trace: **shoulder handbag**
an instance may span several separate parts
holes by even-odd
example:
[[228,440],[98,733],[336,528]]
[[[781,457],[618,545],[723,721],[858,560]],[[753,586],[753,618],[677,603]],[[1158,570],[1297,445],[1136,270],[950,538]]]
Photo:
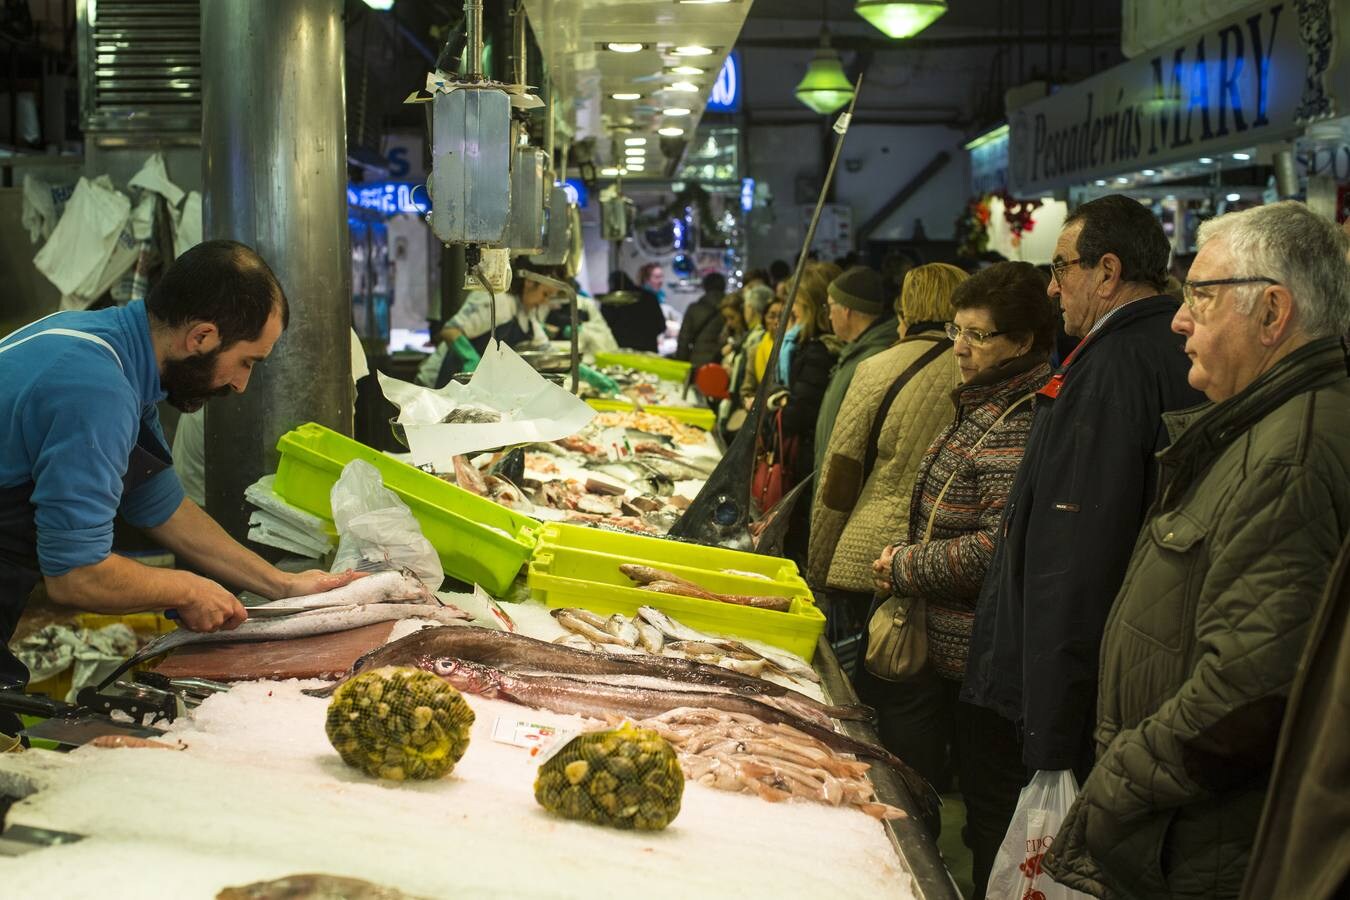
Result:
[[[882,680],[898,681],[918,674],[927,663],[926,602],[922,597],[891,594],[876,607],[868,623],[867,646],[864,663],[868,671]],[[927,521],[922,543],[930,542],[938,510],[959,469],[955,467],[935,499]],[[971,447],[970,454],[975,452],[994,429],[1019,407],[1034,398],[1035,393],[1027,393],[1010,405]]]
[[843,454],[831,454],[825,464],[825,471],[820,488],[822,501],[829,509],[840,512],[850,512],[855,507],[863,488],[876,465],[880,434],[892,406],[901,391],[914,376],[952,346],[948,340],[937,340],[891,383],[874,416],[865,447],[863,462]]
[[752,478],[752,495],[761,513],[765,513],[776,505],[789,486],[787,466],[788,447],[783,435],[782,422],[782,412],[781,408],[773,412],[774,427],[769,438],[768,445],[757,457]]

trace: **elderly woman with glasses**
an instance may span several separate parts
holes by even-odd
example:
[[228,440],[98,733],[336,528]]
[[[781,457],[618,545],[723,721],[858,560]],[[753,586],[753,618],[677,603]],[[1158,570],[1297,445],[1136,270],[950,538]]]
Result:
[[1056,314],[1046,295],[1046,277],[1029,263],[1003,262],[981,271],[957,287],[952,299],[953,319],[946,324],[961,382],[952,395],[956,415],[929,446],[913,486],[908,527],[901,541],[885,549],[872,567],[879,595],[909,598],[926,605],[927,661],[919,672],[897,681],[896,668],[876,652],[878,629],[887,626],[883,609],[868,628],[874,643],[869,649],[859,691],[879,709],[881,733],[888,746],[930,779],[941,784],[950,758],[968,809],[964,838],[973,853],[976,896],[982,896],[992,863],[1026,778],[1016,726],[996,713],[958,700],[979,593],[993,552],[1001,515],[1030,432],[1035,392],[1049,379],[1048,356],[1055,337]]

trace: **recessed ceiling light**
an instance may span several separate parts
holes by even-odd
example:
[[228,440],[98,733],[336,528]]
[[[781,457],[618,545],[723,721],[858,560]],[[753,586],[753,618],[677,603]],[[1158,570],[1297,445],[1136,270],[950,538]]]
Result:
[[1106,186],[1107,182],[1103,179],[1099,179],[1095,181],[1095,186]]
[[1213,159],[1209,157],[1200,157],[1198,162],[1202,164],[1209,164],[1213,163]]
[[1247,153],[1236,152],[1232,154],[1232,159],[1240,161],[1246,161],[1251,159],[1251,155]]
[[658,134],[667,137],[678,137],[684,135],[684,129],[677,127],[666,127],[659,129]]
[[1229,202],[1237,202],[1241,200],[1241,195],[1238,193],[1230,193],[1226,195],[1226,200]]
[[610,51],[620,53],[635,53],[643,50],[645,45],[641,43],[627,42],[609,42],[606,46]]
[[1157,174],[1155,169],[1143,169],[1142,174],[1146,176],[1153,176]]
[[620,101],[631,101],[640,99],[642,95],[640,93],[632,92],[617,92],[612,94],[611,95],[612,99]]
[[630,157],[644,157],[647,151],[645,147],[626,147],[624,153]]
[[686,65],[680,65],[670,69],[671,74],[683,75],[688,76],[701,75],[705,74],[705,70],[696,66]]
[[679,117],[688,116],[690,112],[689,108],[679,107],[671,107],[663,110],[663,115],[669,117]]
[[635,162],[630,160],[627,164],[626,171],[631,172],[641,172],[645,171],[645,167],[643,163],[639,162]]
[[690,82],[682,81],[673,83],[667,86],[667,90],[677,92],[698,92],[700,87]]
[[618,175],[620,171],[617,167],[606,167],[601,169],[601,175],[607,177],[614,177]]
[[1116,182],[1119,184],[1126,184],[1130,181],[1127,177],[1121,176],[1116,178]]
[[629,147],[639,147],[645,145],[647,142],[647,138],[643,137],[630,137],[625,139],[624,144]]
[[673,51],[676,56],[702,56],[711,55],[714,51],[710,48],[698,45],[677,46]]

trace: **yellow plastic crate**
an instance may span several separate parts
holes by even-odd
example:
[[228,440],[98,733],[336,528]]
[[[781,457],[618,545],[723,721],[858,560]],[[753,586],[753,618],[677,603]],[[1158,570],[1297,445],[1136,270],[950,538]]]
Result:
[[[795,565],[789,560],[718,548],[554,523],[545,526],[527,572],[527,583],[533,595],[550,607],[578,606],[599,614],[634,615],[640,606],[649,605],[661,609],[688,626],[709,633],[754,639],[790,651],[810,661],[826,622]],[[618,567],[624,563],[639,563],[665,569],[716,592],[791,597],[790,610],[783,612],[640,590]],[[755,573],[758,577],[733,572]]]
[[[81,613],[74,616],[74,624],[78,627],[90,630],[97,630],[110,625],[122,624],[132,629],[143,641],[177,629],[176,624],[165,618],[163,614],[154,612],[143,612],[117,615],[112,614]],[[73,684],[73,665],[49,678],[31,682],[25,688],[26,693],[43,694],[56,701],[64,701]],[[136,666],[133,671],[144,671],[148,666]]]
[[533,550],[538,522],[312,422],[283,435],[277,445],[282,454],[274,486],[276,493],[299,508],[331,521],[330,492],[346,464],[355,459],[364,459],[380,471],[385,485],[407,503],[425,536],[436,549],[447,574],[483,586],[488,592],[499,596],[509,587]]
[[661,379],[678,383],[683,383],[687,380],[692,367],[691,363],[648,354],[617,352],[596,352],[595,357],[597,367],[615,365],[622,366],[657,375]]
[[[663,416],[708,431],[712,429],[716,421],[714,411],[705,407],[678,407],[654,405],[643,407],[643,411]],[[607,398],[589,398],[585,401],[599,412],[628,412],[636,409],[636,405],[627,399]]]

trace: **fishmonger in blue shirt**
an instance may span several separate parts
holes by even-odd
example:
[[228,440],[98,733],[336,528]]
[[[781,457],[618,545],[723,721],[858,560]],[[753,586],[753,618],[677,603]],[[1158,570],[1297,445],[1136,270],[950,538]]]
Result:
[[[246,389],[253,367],[268,356],[288,322],[288,302],[274,273],[252,248],[230,241],[207,241],[188,250],[169,266],[145,302],[93,312],[65,312],[46,317],[0,339],[0,688],[22,688],[29,673],[6,648],[32,588],[41,580],[53,602],[111,615],[174,608],[186,628],[200,632],[236,628],[248,615],[233,593],[215,579],[274,599],[339,588],[354,576],[312,571],[295,574],[280,571],[230,537],[214,520],[184,495],[163,438],[156,405],[162,399],[187,412],[198,410],[210,398]],[[197,571],[155,569],[112,553],[113,518],[119,513]],[[0,717],[0,733],[17,731],[17,719]]]

